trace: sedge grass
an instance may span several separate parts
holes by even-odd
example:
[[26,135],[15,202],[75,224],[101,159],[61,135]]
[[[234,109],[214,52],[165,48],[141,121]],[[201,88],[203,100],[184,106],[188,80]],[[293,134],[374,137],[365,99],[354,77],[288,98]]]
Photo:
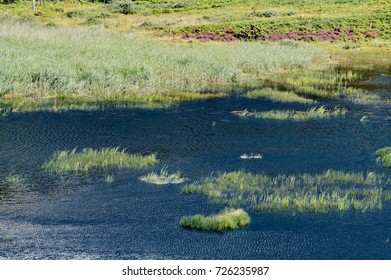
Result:
[[155,154],[145,156],[136,154],[128,154],[125,150],[121,150],[118,148],[104,148],[97,150],[89,148],[79,152],[75,149],[71,151],[60,151],[54,154],[52,158],[43,165],[43,168],[57,173],[78,172],[88,172],[96,169],[101,170],[113,168],[123,169],[124,168],[130,168],[141,169],[149,167],[157,163],[158,161]]
[[270,88],[263,88],[265,89],[256,90],[249,92],[245,95],[248,98],[263,98],[275,101],[286,103],[290,103],[295,102],[299,103],[310,104],[315,102],[314,100],[305,98],[298,95],[292,92],[286,91],[281,91]]
[[386,167],[391,168],[391,147],[384,147],[386,148],[382,148],[376,151],[376,155],[380,162]]
[[160,173],[151,172],[145,176],[138,178],[142,181],[158,185],[173,184],[178,184],[182,183],[186,180],[179,171],[174,173],[169,173],[168,170],[167,166],[164,166],[160,171]]
[[198,215],[181,217],[180,224],[182,227],[198,229],[200,230],[215,231],[234,230],[245,226],[249,224],[251,220],[248,214],[242,209],[226,209],[215,215],[209,216]]
[[311,119],[327,118],[334,117],[342,116],[346,114],[347,110],[343,108],[327,109],[324,105],[319,107],[313,107],[305,111],[283,110],[274,110],[261,112],[244,110],[242,111],[234,111],[233,113],[241,117],[251,117],[264,119],[283,120],[303,121]]
[[330,170],[321,174],[283,175],[271,176],[263,174],[256,174],[241,172],[224,173],[216,177],[208,177],[200,182],[183,187],[183,193],[203,193],[214,201],[234,207],[247,207],[259,211],[290,211],[324,213],[333,210],[343,211],[352,210],[365,211],[369,209],[381,209],[384,201],[389,201],[391,197],[391,191],[384,189],[384,185],[389,184],[390,180],[383,175],[372,172],[365,173],[355,172],[343,172]]
[[328,63],[327,53],[318,47],[303,44],[296,46],[276,43],[246,42],[236,42],[232,44],[214,43],[185,45],[143,38],[135,34],[113,33],[98,27],[53,28],[43,27],[38,24],[21,22],[16,20],[0,19],[0,59],[2,63],[0,70],[0,108],[10,107],[18,109],[40,107],[66,108],[70,104],[75,104],[81,107],[103,103],[148,104],[172,105],[182,101],[218,97],[222,95],[207,93],[208,89],[219,86],[244,86],[257,83],[266,73],[272,73],[283,70],[306,69],[315,63]]

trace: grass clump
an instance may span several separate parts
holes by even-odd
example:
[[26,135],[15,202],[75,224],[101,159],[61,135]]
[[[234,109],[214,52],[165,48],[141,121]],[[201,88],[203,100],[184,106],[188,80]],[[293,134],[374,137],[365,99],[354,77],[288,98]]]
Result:
[[252,153],[250,154],[243,154],[239,157],[242,159],[261,159],[264,157],[260,154]]
[[226,209],[217,214],[206,217],[202,215],[187,216],[180,218],[180,224],[182,227],[191,228],[202,230],[215,231],[220,231],[237,229],[245,226],[249,224],[251,220],[248,214],[242,209]]
[[19,185],[23,182],[23,178],[18,175],[10,175],[5,178],[5,182],[10,185]]
[[46,162],[42,167],[46,169],[57,173],[76,172],[88,172],[92,170],[102,170],[112,168],[134,168],[139,169],[146,168],[153,165],[158,162],[155,154],[144,156],[136,154],[129,154],[118,148],[103,148],[99,150],[89,148],[77,153],[76,149],[69,151],[62,151],[55,153],[52,159]]
[[391,200],[391,191],[384,189],[384,185],[390,183],[389,179],[382,175],[370,171],[366,174],[357,172],[343,172],[330,170],[321,174],[283,175],[272,176],[264,174],[256,174],[241,172],[224,173],[216,177],[207,177],[201,182],[183,187],[183,193],[203,193],[216,202],[227,204],[231,207],[247,207],[259,211],[290,211],[324,213],[332,210],[345,211],[349,209],[363,211],[370,209],[382,209],[382,202]]
[[309,104],[316,102],[315,101],[311,99],[309,99],[299,96],[293,92],[287,91],[281,91],[270,88],[263,88],[265,89],[256,90],[249,92],[245,95],[248,98],[265,98],[273,101],[277,101],[287,103],[296,102],[300,103]]
[[327,118],[334,117],[342,116],[346,114],[347,110],[343,108],[328,109],[324,106],[319,107],[313,107],[305,111],[283,110],[274,110],[262,112],[253,111],[251,112],[247,110],[239,111],[234,111],[233,113],[241,117],[251,117],[265,119],[284,120],[303,121],[311,119]]
[[376,151],[376,155],[379,161],[382,162],[383,166],[390,168],[391,168],[391,147],[387,147],[380,149]]
[[160,173],[158,173],[152,172],[145,176],[138,178],[142,181],[158,185],[173,184],[178,184],[182,183],[186,180],[179,171],[175,173],[169,173],[167,169],[167,166],[164,166],[160,171]]

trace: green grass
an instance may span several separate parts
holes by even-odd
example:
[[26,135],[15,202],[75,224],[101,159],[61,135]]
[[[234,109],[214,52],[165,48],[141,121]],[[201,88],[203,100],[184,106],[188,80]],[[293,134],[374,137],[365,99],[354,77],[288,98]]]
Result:
[[383,166],[390,168],[391,168],[391,147],[387,147],[380,149],[376,151],[376,155],[378,159],[382,162]]
[[138,178],[142,181],[158,185],[173,184],[178,184],[182,183],[186,180],[179,171],[174,173],[169,173],[168,170],[167,166],[164,166],[160,171],[160,173],[158,173],[152,172],[145,176]]
[[203,193],[216,202],[225,204],[231,207],[245,207],[260,211],[290,211],[324,213],[333,210],[343,211],[352,210],[365,211],[369,209],[381,209],[384,201],[389,201],[391,197],[391,191],[384,189],[385,185],[390,184],[390,180],[383,175],[370,172],[366,174],[357,172],[344,172],[330,170],[321,174],[283,175],[272,176],[264,174],[256,174],[241,172],[224,173],[216,177],[208,177],[197,183],[183,187],[183,193]]
[[322,106],[320,107],[313,107],[305,111],[283,110],[274,110],[261,112],[244,110],[245,111],[234,111],[233,113],[241,117],[251,117],[264,119],[283,120],[303,121],[313,119],[326,118],[342,116],[346,114],[347,110],[342,108],[327,109],[326,107]]
[[23,182],[23,178],[18,175],[10,175],[5,178],[5,181],[7,184],[15,186],[15,185],[19,185]]
[[191,228],[202,230],[213,231],[219,231],[232,230],[240,228],[245,226],[249,224],[251,220],[248,214],[242,209],[226,209],[217,214],[206,217],[202,215],[187,216],[180,218],[180,224],[182,227]]
[[172,105],[182,101],[225,96],[213,93],[210,89],[222,86],[247,86],[259,83],[259,78],[266,74],[283,70],[306,69],[319,62],[327,62],[327,54],[320,48],[308,45],[293,46],[279,43],[239,42],[232,44],[215,43],[187,45],[145,39],[133,34],[113,34],[101,28],[84,27],[74,28],[43,28],[37,25],[11,20],[0,19],[1,23],[0,59],[2,63],[0,70],[0,107],[4,108],[11,107],[15,110],[32,110],[36,108],[53,108],[60,111],[74,105],[76,109],[103,104],[110,104],[151,105],[155,104]]
[[136,154],[128,154],[125,150],[121,150],[118,148],[103,148],[98,150],[88,149],[84,149],[79,152],[75,149],[71,151],[61,151],[54,154],[52,158],[43,165],[43,168],[57,173],[78,172],[88,172],[94,170],[101,170],[115,168],[132,168],[141,169],[149,167],[159,162],[156,158],[155,154],[144,156]]
[[281,91],[277,90],[267,87],[267,88],[251,91],[247,93],[246,93],[245,97],[250,98],[263,98],[275,101],[286,103],[290,103],[294,102],[307,104],[311,104],[315,102],[314,100],[305,98],[298,95],[292,92],[286,91]]

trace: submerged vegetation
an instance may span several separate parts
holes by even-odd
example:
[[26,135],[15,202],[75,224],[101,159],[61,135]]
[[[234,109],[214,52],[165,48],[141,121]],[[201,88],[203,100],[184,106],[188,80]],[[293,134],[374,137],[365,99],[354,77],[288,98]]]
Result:
[[362,211],[370,209],[381,209],[383,202],[391,200],[391,191],[384,188],[386,184],[390,184],[390,180],[383,175],[372,172],[365,173],[351,172],[344,172],[330,170],[321,174],[283,175],[272,176],[264,174],[256,174],[241,172],[224,173],[216,177],[208,177],[199,183],[188,185],[183,188],[183,193],[203,193],[214,201],[234,207],[247,207],[259,211],[290,211],[323,213],[333,210],[344,211],[352,209]]
[[99,170],[114,168],[133,168],[140,169],[149,167],[157,163],[158,161],[155,154],[145,156],[136,154],[128,154],[125,150],[121,150],[118,148],[103,148],[99,150],[95,150],[88,148],[90,149],[83,149],[80,153],[75,149],[71,151],[61,151],[54,154],[53,158],[44,164],[43,168],[57,173],[76,172],[88,172],[92,170],[101,169]]
[[215,215],[209,216],[206,217],[202,215],[187,216],[180,218],[180,225],[184,227],[197,229],[201,230],[218,231],[231,230],[240,228],[245,226],[249,224],[251,219],[247,213],[242,209],[230,209],[228,208]]
[[169,173],[168,170],[167,166],[164,166],[160,171],[160,173],[158,173],[152,172],[145,176],[138,178],[142,181],[158,185],[173,184],[178,184],[182,183],[186,180],[179,171],[175,173]]
[[376,151],[376,155],[377,157],[380,161],[386,167],[391,168],[391,147],[386,147],[381,149],[380,149]]
[[319,107],[313,107],[305,111],[283,110],[274,110],[262,112],[244,110],[242,111],[234,111],[233,113],[241,117],[251,117],[264,119],[285,120],[302,121],[311,119],[326,118],[341,116],[345,115],[347,111],[346,109],[342,108],[327,109],[326,107],[323,106]]

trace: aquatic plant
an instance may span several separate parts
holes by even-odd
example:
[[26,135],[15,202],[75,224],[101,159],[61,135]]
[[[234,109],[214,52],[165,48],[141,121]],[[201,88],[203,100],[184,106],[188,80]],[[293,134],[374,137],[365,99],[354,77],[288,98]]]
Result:
[[329,170],[321,174],[283,175],[272,176],[264,174],[254,174],[241,171],[237,172],[224,173],[216,177],[208,177],[199,182],[183,187],[183,193],[203,193],[214,201],[234,207],[247,207],[259,211],[290,211],[324,213],[332,210],[345,211],[349,209],[363,211],[370,209],[382,209],[382,202],[391,200],[391,191],[383,188],[386,184],[390,184],[390,179],[384,175],[373,172],[364,173],[356,172],[346,172]]
[[231,230],[240,228],[245,226],[249,224],[251,220],[248,214],[242,209],[232,209],[228,208],[215,215],[209,216],[198,215],[190,216],[185,216],[180,219],[180,224],[182,227],[191,228],[202,230],[217,231]]
[[311,99],[309,99],[299,96],[293,92],[285,91],[281,91],[270,88],[263,88],[265,89],[256,90],[246,93],[245,97],[250,98],[264,98],[272,100],[286,103],[295,102],[301,103],[308,104],[314,103],[315,101]]
[[386,147],[384,148],[379,149],[376,151],[376,155],[378,159],[383,165],[383,166],[391,168],[391,147]]
[[114,176],[112,175],[107,175],[105,179],[105,182],[109,184],[113,183],[114,181]]
[[249,111],[246,109],[242,111],[233,111],[232,113],[237,115],[241,117],[250,117],[266,119],[283,120],[303,121],[305,120],[321,118],[327,118],[341,116],[345,115],[347,111],[346,109],[342,108],[327,109],[324,105],[319,107],[313,107],[305,111],[283,110],[274,110],[262,112],[253,111]]
[[260,154],[252,153],[250,154],[244,154],[239,157],[242,159],[262,159],[263,156]]
[[22,183],[23,181],[22,177],[21,177],[18,175],[10,175],[5,178],[5,182],[10,185],[18,185]]
[[182,183],[186,180],[179,171],[175,173],[170,173],[168,172],[168,168],[167,166],[163,166],[159,173],[152,172],[145,176],[138,178],[142,181],[158,185],[171,184],[178,184]]
[[95,169],[124,168],[134,168],[139,169],[146,168],[155,164],[158,162],[155,154],[147,155],[145,156],[137,154],[130,154],[126,153],[125,149],[121,150],[118,148],[104,148],[97,150],[89,148],[87,149],[83,149],[80,153],[75,149],[68,151],[68,150],[56,152],[50,160],[43,164],[43,168],[57,173],[76,172],[88,172]]

